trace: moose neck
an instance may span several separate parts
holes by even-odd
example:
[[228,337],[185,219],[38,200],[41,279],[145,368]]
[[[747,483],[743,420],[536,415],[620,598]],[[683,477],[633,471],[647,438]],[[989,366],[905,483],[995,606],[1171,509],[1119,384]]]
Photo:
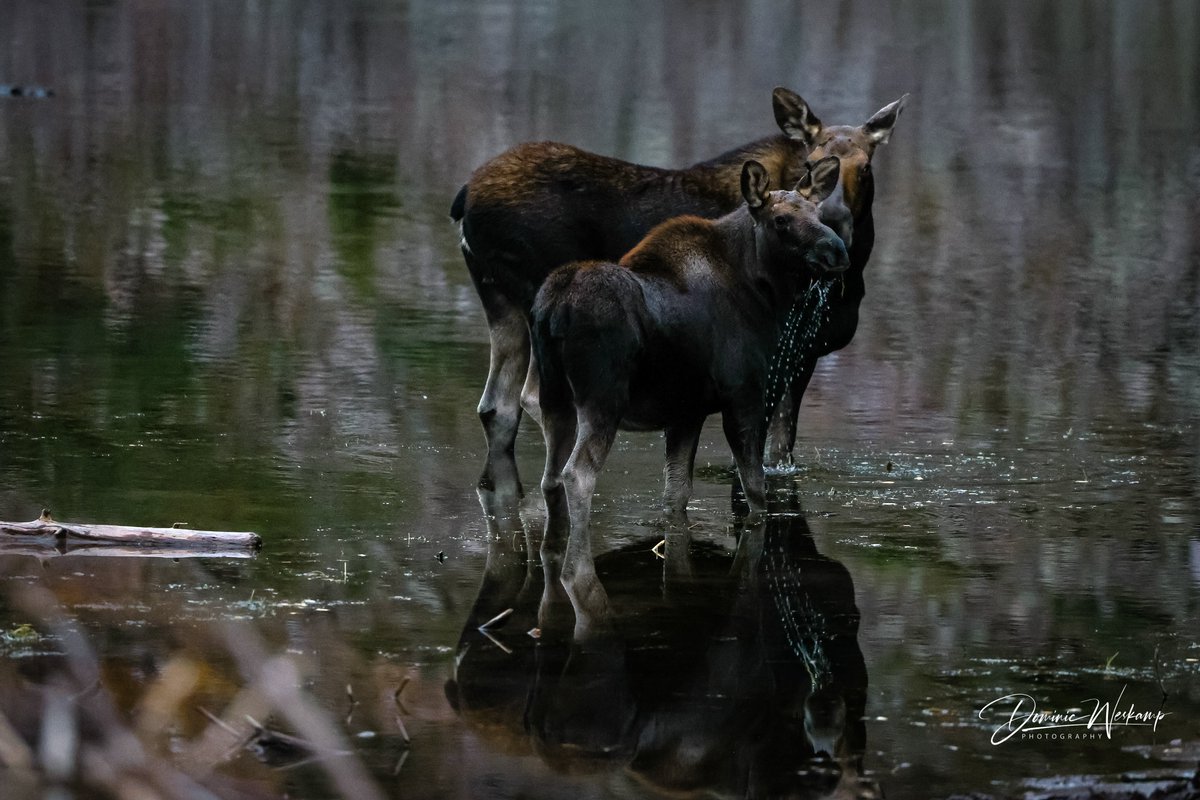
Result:
[[745,205],[717,221],[716,225],[724,240],[729,269],[735,274],[731,283],[739,305],[743,306],[756,319],[770,319],[775,323],[762,333],[772,341],[776,339],[797,294],[801,291],[805,273],[803,268],[790,259],[780,259],[765,251],[757,229],[758,224]]
[[848,249],[849,267],[843,277],[844,291],[841,295],[847,299],[853,299],[856,303],[865,295],[864,269],[872,253],[875,235],[873,217],[873,199],[874,189],[873,180],[864,183],[861,190],[863,195],[860,213],[853,220],[853,233],[851,245]]
[[743,166],[747,160],[756,160],[767,169],[772,188],[790,188],[800,177],[793,174],[797,165],[803,165],[807,150],[802,144],[781,134],[775,134],[728,151],[708,160],[700,162],[678,172],[697,184],[712,187],[736,203],[740,203],[740,182]]

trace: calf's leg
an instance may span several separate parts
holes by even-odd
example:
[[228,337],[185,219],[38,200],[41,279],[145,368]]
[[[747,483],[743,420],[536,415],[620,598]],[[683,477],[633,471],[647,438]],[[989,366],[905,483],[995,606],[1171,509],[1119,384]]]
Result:
[[542,413],[540,405],[540,390],[539,369],[535,354],[531,354],[527,372],[520,397],[520,402],[524,412],[534,419],[538,424],[542,425]]
[[789,390],[781,399],[769,422],[767,441],[764,456],[764,463],[769,466],[786,467],[794,463],[792,450],[795,443],[798,409]]
[[564,406],[548,404],[543,421],[543,432],[546,445],[546,463],[541,486],[546,505],[546,522],[540,552],[545,578],[538,617],[539,627],[546,631],[569,627],[569,623],[560,619],[564,612],[568,615],[572,614],[561,579],[565,547],[570,525],[566,495],[563,487],[562,472],[573,449],[576,435],[576,420],[574,406],[568,403]]
[[760,417],[762,413],[761,404],[757,407],[732,408],[723,412],[723,430],[734,457],[745,496],[753,517],[765,512],[765,481],[762,457],[765,441],[765,432]]
[[703,425],[703,418],[678,423],[665,429],[666,461],[664,469],[664,480],[663,505],[664,511],[672,521],[686,521],[686,506],[692,494],[694,465],[700,432]]
[[806,358],[799,364],[789,389],[785,394],[770,421],[765,458],[765,463],[771,465],[788,466],[794,463],[794,449],[797,436],[798,420],[802,399],[815,370],[817,358],[811,356]]
[[592,501],[597,477],[607,458],[615,438],[619,416],[591,413],[585,409],[579,409],[575,446],[560,476],[566,496],[570,522],[570,532],[564,558],[561,580],[571,600],[576,616],[575,636],[577,641],[587,638],[596,627],[605,624],[609,615],[608,597],[595,571],[589,527]]

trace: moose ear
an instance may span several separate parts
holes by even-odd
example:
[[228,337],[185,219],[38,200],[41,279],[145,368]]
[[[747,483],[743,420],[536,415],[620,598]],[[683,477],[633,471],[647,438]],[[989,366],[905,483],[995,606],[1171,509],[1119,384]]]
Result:
[[796,186],[796,191],[815,203],[819,203],[831,195],[837,186],[840,175],[840,159],[836,156],[828,156],[808,166],[808,170]]
[[874,114],[863,126],[863,131],[872,144],[886,144],[899,115],[910,95],[906,93],[896,101],[884,107]]
[[742,194],[750,209],[754,212],[766,205],[769,183],[769,176],[763,165],[756,161],[751,160],[744,163],[741,179]]
[[776,87],[773,92],[773,110],[778,125],[788,137],[802,142],[809,147],[822,129],[822,124],[799,95],[783,87]]

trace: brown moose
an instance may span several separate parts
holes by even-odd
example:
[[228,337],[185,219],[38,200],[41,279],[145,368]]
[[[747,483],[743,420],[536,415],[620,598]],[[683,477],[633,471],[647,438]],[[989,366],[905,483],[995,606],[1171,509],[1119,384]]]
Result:
[[[741,201],[739,182],[743,162],[752,159],[763,165],[774,187],[792,187],[801,177],[814,144],[846,156],[846,167],[863,172],[876,145],[886,140],[905,98],[882,109],[860,128],[824,127],[798,94],[778,87],[773,94],[774,115],[783,133],[766,137],[685,169],[666,169],[637,165],[552,142],[529,143],[516,146],[479,167],[454,199],[450,216],[460,224],[462,252],[487,316],[491,346],[489,375],[478,409],[489,447],[488,483],[497,456],[511,454],[523,408],[539,417],[536,367],[530,364],[529,318],[534,295],[549,272],[564,263],[589,259],[618,260],[657,224],[682,213],[711,218],[733,211]],[[868,173],[844,176],[844,188],[822,204],[822,220],[851,244],[851,273],[843,308],[833,314],[835,331],[821,341],[848,343],[856,321],[862,270],[871,249],[873,230],[851,230],[860,221],[870,227],[870,193],[874,188]],[[798,398],[784,410],[791,415],[791,436],[793,440]],[[795,383],[802,392],[808,378]]]

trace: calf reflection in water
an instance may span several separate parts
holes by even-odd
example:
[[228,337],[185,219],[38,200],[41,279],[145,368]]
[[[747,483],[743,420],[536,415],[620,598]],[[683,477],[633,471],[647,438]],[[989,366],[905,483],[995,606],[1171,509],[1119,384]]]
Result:
[[[463,629],[446,694],[466,724],[493,746],[514,753],[537,753],[552,769],[572,773],[622,770],[658,790],[758,797],[882,797],[877,785],[861,776],[867,672],[857,640],[859,619],[851,576],[841,564],[820,554],[793,492],[770,498],[766,519],[741,531],[734,555],[710,543],[691,542],[686,530],[672,529],[661,561],[652,551],[654,539],[598,556],[595,563],[609,601],[593,609],[573,609],[558,580],[562,554],[543,548],[541,569],[536,564],[537,545],[512,515],[490,519],[493,531],[481,591]],[[573,611],[592,615],[584,625],[576,625]],[[478,629],[508,609],[513,611],[501,620]]]

